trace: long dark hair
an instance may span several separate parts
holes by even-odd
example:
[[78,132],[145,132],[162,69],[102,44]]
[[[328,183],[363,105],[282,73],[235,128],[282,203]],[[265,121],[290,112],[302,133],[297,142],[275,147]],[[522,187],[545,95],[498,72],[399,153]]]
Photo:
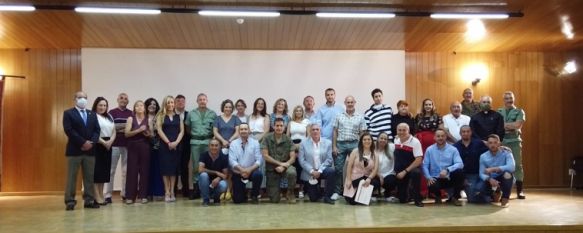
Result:
[[375,148],[375,144],[371,135],[369,132],[364,132],[360,137],[358,145],[359,161],[363,161],[364,159],[364,148],[363,141],[364,137],[370,137],[371,141],[371,149],[370,147],[371,154],[371,158],[374,162],[374,158],[375,154],[374,155]]
[[[252,115],[254,116],[258,116],[256,115],[259,114],[264,117],[267,115],[266,109],[267,107],[266,101],[262,98],[260,97],[255,100],[253,106],[253,111]],[[259,101],[263,101],[264,107],[259,113],[257,110],[257,106],[259,102]]]
[[154,102],[156,106],[156,109],[154,115],[155,115],[159,112],[160,108],[160,106],[157,100],[153,98],[149,98],[145,101],[146,115],[150,114],[149,113],[148,110],[148,106],[150,106],[152,102]]
[[[113,120],[112,116],[108,113],[108,109],[109,105],[107,99],[104,99],[106,98],[99,96],[101,97],[97,97],[94,102],[91,110],[97,114],[98,114],[104,117],[112,122],[113,122]],[[104,113],[102,114],[97,113],[97,106],[101,101],[105,101],[106,105],[106,108]]]

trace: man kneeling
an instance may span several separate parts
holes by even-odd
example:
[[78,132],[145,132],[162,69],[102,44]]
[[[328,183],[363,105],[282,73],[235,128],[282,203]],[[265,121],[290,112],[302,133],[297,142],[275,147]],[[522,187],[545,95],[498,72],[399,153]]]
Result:
[[220,149],[222,144],[216,139],[211,139],[209,143],[209,148],[208,152],[202,153],[200,157],[199,166],[199,187],[203,200],[203,206],[208,206],[211,194],[215,203],[220,203],[220,195],[226,191],[227,187],[227,182],[226,182],[228,171],[228,157],[222,153]]
[[499,136],[493,134],[488,136],[488,141],[487,141],[489,150],[480,156],[480,164],[479,171],[481,179],[485,182],[484,188],[481,194],[487,197],[492,196],[493,202],[497,202],[500,201],[503,208],[508,207],[509,197],[510,196],[513,183],[513,173],[515,169],[515,162],[511,152],[500,148],[500,140]]
[[305,182],[305,190],[308,195],[311,202],[316,202],[321,198],[320,185],[320,180],[326,179],[324,197],[323,199],[324,203],[332,204],[336,203],[331,198],[334,192],[336,177],[336,173],[334,168],[332,168],[332,150],[331,141],[320,136],[320,126],[316,124],[311,124],[308,128],[310,131],[310,138],[302,142],[300,145],[298,160],[302,168],[301,180]]

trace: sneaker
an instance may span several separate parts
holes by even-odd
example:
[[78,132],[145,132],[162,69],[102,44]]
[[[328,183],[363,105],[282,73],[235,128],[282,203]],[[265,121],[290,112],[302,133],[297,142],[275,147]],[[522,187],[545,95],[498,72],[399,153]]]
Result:
[[450,199],[451,203],[455,206],[462,206],[462,202],[458,199],[457,198],[454,198]]
[[323,200],[324,203],[334,205],[335,203],[336,202],[327,197],[324,197]]
[[132,205],[130,204],[134,204],[134,201],[130,199],[126,199],[125,202],[125,204]]
[[467,199],[467,195],[465,191],[463,189],[460,193],[461,199]]
[[526,198],[524,192],[519,192],[517,195],[517,199],[521,199],[521,200]]
[[142,198],[141,201],[142,204],[147,204],[148,203],[148,199],[146,198]]
[[391,196],[389,198],[388,196],[385,200],[387,201],[385,202],[394,203],[398,203],[399,201],[399,199],[395,197]]
[[509,199],[507,198],[502,198],[501,201],[501,206],[502,208],[506,208],[509,206],[508,202],[509,204]]
[[335,193],[330,197],[330,199],[335,201],[338,200],[339,196],[339,194]]
[[498,188],[494,193],[492,198],[493,198],[492,202],[500,202],[502,193],[500,192],[502,191]]
[[298,196],[298,198],[303,199],[304,198],[304,194],[303,191],[299,191]]

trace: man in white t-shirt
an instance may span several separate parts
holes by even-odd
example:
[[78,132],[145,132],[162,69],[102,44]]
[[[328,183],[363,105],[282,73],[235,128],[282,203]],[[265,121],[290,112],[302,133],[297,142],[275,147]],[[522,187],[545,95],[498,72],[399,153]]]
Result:
[[442,118],[443,120],[444,128],[447,135],[447,142],[451,144],[461,140],[460,130],[461,126],[469,125],[470,121],[470,117],[465,115],[461,114],[462,106],[460,102],[456,101],[450,104],[450,113],[446,115]]
[[[415,205],[419,207],[423,207],[422,199],[420,193],[420,170],[419,168],[422,163],[422,158],[423,154],[420,141],[409,133],[409,127],[406,123],[397,124],[397,136],[394,141],[395,147],[394,155],[395,159],[394,169],[397,179],[397,186],[398,196],[400,203],[407,203],[411,195],[414,199]],[[412,192],[410,196],[408,193],[409,182],[412,182]]]

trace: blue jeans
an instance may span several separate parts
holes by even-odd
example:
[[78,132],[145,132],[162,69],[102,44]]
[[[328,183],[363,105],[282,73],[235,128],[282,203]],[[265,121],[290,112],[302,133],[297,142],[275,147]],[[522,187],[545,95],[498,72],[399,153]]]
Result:
[[[241,181],[241,177],[239,174],[233,173],[231,180],[232,180],[233,192],[233,203],[242,203],[247,202],[246,184]],[[252,183],[252,188],[251,193],[252,197],[257,197],[259,194],[259,192],[263,178],[263,175],[259,168],[254,171],[250,175],[249,179]]]
[[316,202],[321,198],[321,194],[320,190],[321,180],[326,180],[325,187],[324,197],[330,198],[334,192],[336,179],[336,173],[334,168],[328,167],[320,174],[319,181],[317,185],[312,185],[307,181],[305,181],[304,188],[311,202]]
[[220,195],[225,192],[226,192],[227,188],[227,183],[225,180],[221,180],[218,185],[214,188],[210,188],[211,181],[209,176],[207,172],[203,172],[199,174],[199,178],[198,183],[201,194],[203,201],[208,202],[209,200],[209,196],[212,195],[212,197],[216,200],[214,201],[219,200]]
[[354,141],[337,141],[336,146],[338,150],[338,154],[334,158],[334,165],[336,173],[336,182],[335,193],[342,194],[343,190],[344,173],[345,169],[345,163],[346,159],[350,154],[358,145],[358,140]]
[[[493,178],[498,181],[499,181],[499,187],[502,192],[502,198],[504,198],[508,199],[510,196],[512,188],[514,182],[514,178],[513,174],[508,172],[505,172],[501,175],[499,175]],[[486,181],[484,183],[482,194],[482,195],[486,197],[486,198],[492,196],[493,192],[491,187],[490,182]]]
[[480,193],[483,189],[484,183],[482,179],[480,178],[478,174],[465,174],[466,182],[465,191],[467,195],[467,199],[469,203],[486,203],[487,201],[480,194]]

